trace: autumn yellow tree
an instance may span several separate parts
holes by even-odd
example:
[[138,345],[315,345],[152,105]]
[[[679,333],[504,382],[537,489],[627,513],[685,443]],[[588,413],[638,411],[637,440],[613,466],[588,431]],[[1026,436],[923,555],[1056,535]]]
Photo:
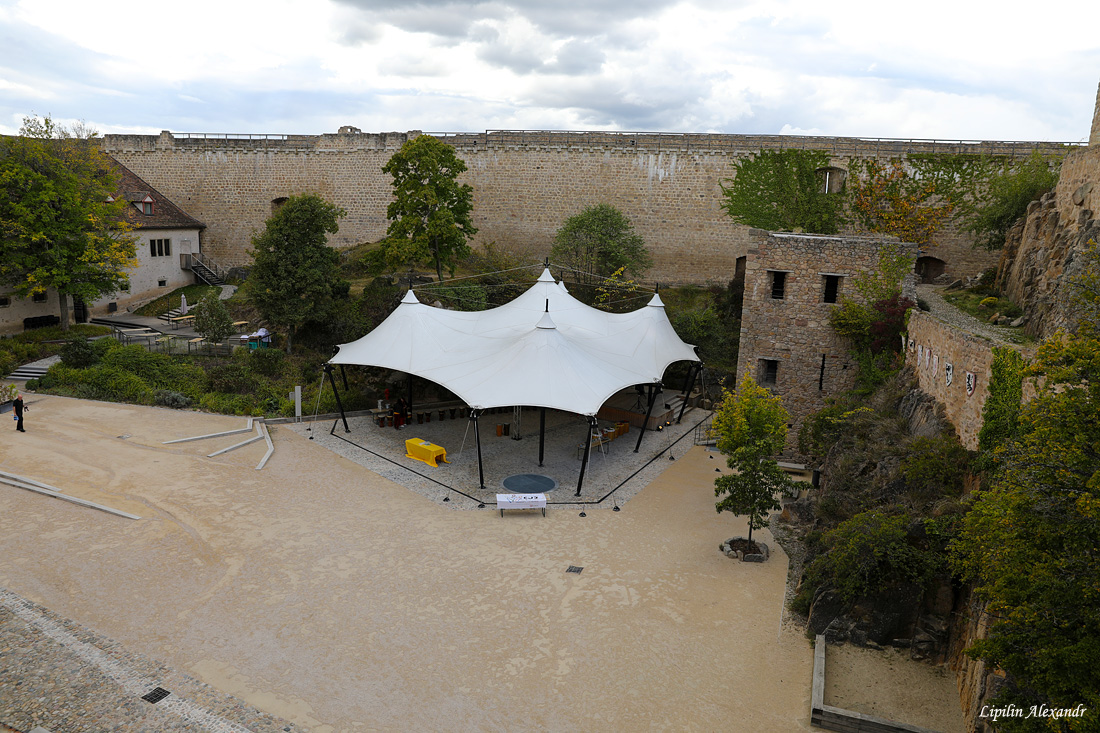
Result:
[[849,177],[847,188],[851,210],[859,222],[868,230],[899,237],[902,241],[926,245],[932,244],[936,233],[955,210],[955,204],[940,189],[942,185],[933,178],[917,177],[911,173],[903,161],[895,159],[885,164],[875,160],[867,160],[853,166],[854,175]]

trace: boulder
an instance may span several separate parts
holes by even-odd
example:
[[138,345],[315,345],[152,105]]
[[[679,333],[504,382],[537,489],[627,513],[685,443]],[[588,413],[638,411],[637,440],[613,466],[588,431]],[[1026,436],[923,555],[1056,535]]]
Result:
[[810,607],[807,625],[809,632],[813,635],[823,634],[838,618],[842,618],[847,611],[848,605],[833,589],[819,589]]

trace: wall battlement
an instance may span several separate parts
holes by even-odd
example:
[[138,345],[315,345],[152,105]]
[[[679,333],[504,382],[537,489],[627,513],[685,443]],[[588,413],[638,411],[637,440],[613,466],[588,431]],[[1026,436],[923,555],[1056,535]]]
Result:
[[[866,158],[888,158],[931,152],[1024,156],[1034,148],[1061,149],[1059,144],[982,141],[951,141],[676,133],[533,131],[491,130],[481,133],[437,133],[439,138],[454,146],[469,168],[461,179],[474,188],[473,220],[479,231],[473,245],[492,243],[538,260],[548,253],[555,232],[567,218],[594,204],[608,203],[624,211],[647,242],[656,264],[646,278],[667,283],[725,283],[748,246],[748,227],[733,224],[722,209],[721,183],[732,175],[734,161],[768,148],[802,148],[828,151],[835,166]],[[224,265],[247,265],[251,236],[261,230],[275,200],[295,194],[317,193],[348,211],[331,243],[339,248],[382,239],[387,229],[386,208],[391,199],[391,180],[381,169],[397,149],[420,131],[365,133],[349,127],[338,133],[318,135],[235,135],[163,132],[159,135],[106,135],[104,149],[209,226],[203,235],[203,250]],[[948,262],[948,271],[966,275],[996,264],[996,255],[971,249],[968,237],[946,230],[939,237],[936,256]]]

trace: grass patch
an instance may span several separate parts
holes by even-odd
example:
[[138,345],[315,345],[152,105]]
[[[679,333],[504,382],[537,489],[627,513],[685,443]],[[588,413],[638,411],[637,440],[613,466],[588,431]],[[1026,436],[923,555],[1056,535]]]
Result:
[[988,322],[993,315],[998,314],[1014,318],[1023,314],[1022,309],[1010,300],[1006,298],[989,295],[988,290],[981,288],[971,290],[965,290],[949,292],[943,294],[944,299],[962,311],[984,322]]
[[162,296],[139,308],[134,311],[137,315],[156,317],[180,306],[182,296],[186,295],[190,307],[195,305],[208,293],[214,291],[220,291],[219,287],[206,285],[195,284],[182,287]]

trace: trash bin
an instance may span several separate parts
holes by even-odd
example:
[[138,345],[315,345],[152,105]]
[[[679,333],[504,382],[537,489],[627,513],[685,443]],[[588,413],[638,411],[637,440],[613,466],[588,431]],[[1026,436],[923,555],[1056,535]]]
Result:
[[503,426],[503,436],[510,436],[510,423],[504,423]]
[[424,420],[424,415],[422,412],[418,412],[417,415],[417,424],[423,424]]
[[446,416],[446,410],[444,409],[439,409],[438,412],[438,416],[440,421],[444,420]]
[[450,419],[452,419],[452,420],[456,418],[456,408],[450,408],[449,411],[450,415]]
[[496,424],[496,433],[497,437],[502,437],[503,433],[503,424]]

